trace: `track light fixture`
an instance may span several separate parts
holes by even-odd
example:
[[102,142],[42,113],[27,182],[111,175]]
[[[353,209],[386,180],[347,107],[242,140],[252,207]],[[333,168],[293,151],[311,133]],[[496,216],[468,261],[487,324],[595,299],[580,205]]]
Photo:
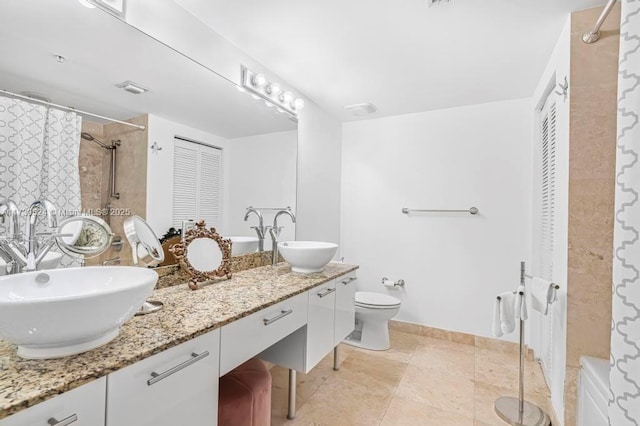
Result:
[[276,110],[280,112],[287,112],[295,117],[297,116],[297,112],[304,108],[305,103],[302,98],[296,98],[292,92],[283,89],[279,83],[273,82],[269,82],[264,74],[254,72],[241,65],[241,85],[243,89],[252,94],[255,99],[263,98],[267,107],[277,106]]

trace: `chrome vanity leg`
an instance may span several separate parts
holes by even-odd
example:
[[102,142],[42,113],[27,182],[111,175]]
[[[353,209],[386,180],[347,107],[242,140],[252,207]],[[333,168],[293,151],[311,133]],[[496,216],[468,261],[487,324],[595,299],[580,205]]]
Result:
[[289,369],[289,391],[288,406],[288,410],[287,419],[294,419],[296,415],[296,370]]
[[339,347],[337,346],[334,347],[333,360],[333,370],[338,371],[339,371]]

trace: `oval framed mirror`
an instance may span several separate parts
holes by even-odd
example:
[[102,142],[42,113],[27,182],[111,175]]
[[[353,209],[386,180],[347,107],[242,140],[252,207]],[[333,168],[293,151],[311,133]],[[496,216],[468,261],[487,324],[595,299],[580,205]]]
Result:
[[56,237],[56,242],[61,251],[70,256],[78,258],[90,258],[98,256],[108,249],[112,241],[114,235],[111,229],[107,223],[98,217],[87,215],[80,215],[71,217],[63,221],[59,226],[57,232],[60,236]]
[[199,221],[195,227],[185,232],[184,237],[181,242],[172,246],[169,250],[173,253],[181,268],[190,275],[189,287],[193,290],[198,288],[199,283],[221,277],[231,278],[232,275],[230,267],[231,245],[231,240],[225,239],[218,234],[214,228],[207,229],[204,221]]
[[164,252],[161,244],[154,231],[145,220],[138,216],[134,215],[126,219],[123,224],[123,229],[132,249],[133,262],[135,265],[142,264],[146,266],[155,266],[164,261]]

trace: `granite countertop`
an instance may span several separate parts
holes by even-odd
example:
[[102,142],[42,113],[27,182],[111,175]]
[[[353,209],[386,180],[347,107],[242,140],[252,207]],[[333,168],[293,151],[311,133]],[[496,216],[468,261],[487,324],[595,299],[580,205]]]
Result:
[[330,262],[321,273],[305,274],[292,273],[288,264],[282,263],[276,267],[264,266],[235,273],[230,280],[217,281],[192,292],[185,284],[155,290],[150,299],[164,302],[163,310],[146,315],[134,317],[123,325],[119,335],[108,344],[81,354],[50,360],[23,360],[16,355],[16,346],[0,340],[0,419],[122,368],[265,308],[358,268],[357,266]]

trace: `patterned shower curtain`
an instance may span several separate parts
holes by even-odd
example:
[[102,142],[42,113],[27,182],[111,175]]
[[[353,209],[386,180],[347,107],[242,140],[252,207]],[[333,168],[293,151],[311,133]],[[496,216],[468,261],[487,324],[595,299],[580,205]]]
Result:
[[640,0],[623,0],[620,40],[620,55],[618,89],[618,107],[615,212],[614,238],[613,289],[609,421],[611,426],[640,425],[640,202],[640,121]]
[[[81,126],[81,117],[74,113],[51,109],[19,100],[0,96],[0,200],[9,199],[15,201],[21,212],[25,212],[32,202],[39,199],[47,199],[59,209],[59,220],[70,214],[79,213],[81,206],[78,160]],[[0,236],[6,234],[6,224],[0,223]],[[70,259],[63,259],[63,265],[67,266],[73,263]],[[24,225],[24,214],[21,219]]]

